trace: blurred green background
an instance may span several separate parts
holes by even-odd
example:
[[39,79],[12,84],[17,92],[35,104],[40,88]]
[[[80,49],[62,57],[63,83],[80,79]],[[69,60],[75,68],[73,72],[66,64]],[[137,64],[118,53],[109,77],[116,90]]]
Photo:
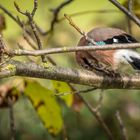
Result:
[[[12,86],[17,88],[18,90],[26,93],[26,97],[25,95],[20,96],[18,100],[14,105],[14,113],[16,129],[16,139],[19,140],[87,140],[108,140],[107,136],[100,125],[86,107],[77,102],[75,103],[79,109],[77,112],[72,105],[73,99],[74,101],[73,95],[69,95],[63,98],[55,97],[53,94],[56,89],[60,93],[71,92],[71,89],[64,83],[59,83],[49,80],[23,78],[17,77],[19,78],[13,78],[2,80],[0,82],[1,85],[12,83]],[[71,46],[75,46],[81,36],[68,22],[64,17],[64,13],[71,15],[78,13],[76,16],[71,16],[73,20],[80,28],[86,32],[95,27],[118,27],[128,32],[128,18],[107,0],[75,0],[63,8],[59,14],[60,21],[56,25],[53,34],[46,36],[42,36],[41,38],[44,48],[54,47]],[[119,110],[127,130],[129,139],[132,140],[140,140],[140,133],[139,135],[140,128],[140,90],[124,90],[114,89],[112,90],[105,90],[103,96],[104,96],[101,111],[102,116],[114,135],[114,139],[118,140],[121,139],[120,128],[115,116],[116,111]],[[48,30],[53,16],[49,9],[55,8],[65,0],[38,0],[38,8],[34,20],[44,31]],[[6,19],[6,29],[2,32],[7,45],[11,48],[16,49],[17,47],[17,42],[21,43],[27,49],[31,49],[22,37],[23,31],[14,21],[1,11],[4,15]],[[10,140],[10,133],[9,112],[8,108],[0,108],[0,140]],[[66,54],[56,54],[50,55],[59,66],[71,68],[80,68],[76,63],[74,53],[70,53]],[[0,4],[7,8],[13,15],[17,15],[24,20],[27,18],[18,13],[15,8],[12,0],[0,0]],[[100,90],[96,90],[82,95],[94,106],[97,104],[99,96]],[[53,116],[47,116],[47,119],[45,118],[47,114],[41,111],[36,112],[35,107],[41,97],[46,98],[45,103],[46,111],[52,111]],[[15,0],[22,9],[31,11],[33,7],[33,0]],[[131,25],[133,36],[138,40],[140,40],[140,28],[132,22]],[[50,135],[51,130],[48,123],[53,124],[53,127],[57,128],[57,123],[61,130],[57,134],[57,130],[52,130],[56,134]],[[89,87],[78,85],[74,85],[77,90],[87,89]],[[140,15],[140,5],[139,0],[137,0],[139,5],[136,5],[137,7],[136,11],[138,16]],[[46,129],[39,117],[41,115],[46,122]],[[22,88],[24,81],[28,82],[28,86],[24,89]],[[16,60],[28,60],[24,57],[17,57]],[[117,0],[124,4],[128,0]],[[127,66],[123,70],[128,73]],[[38,63],[40,62],[39,58],[35,58]],[[101,10],[105,10],[107,12],[98,12]],[[43,92],[48,94],[44,96]],[[59,88],[58,84],[62,84]],[[114,12],[109,10],[116,10]],[[27,98],[30,97],[31,101]]]

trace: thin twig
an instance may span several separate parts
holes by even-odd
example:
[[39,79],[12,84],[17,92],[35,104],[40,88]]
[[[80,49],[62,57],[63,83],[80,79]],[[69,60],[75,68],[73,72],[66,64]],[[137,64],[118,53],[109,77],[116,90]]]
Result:
[[81,94],[77,94],[82,101],[83,101],[86,106],[90,111],[92,114],[96,119],[102,127],[108,136],[110,140],[114,140],[114,139],[113,135],[111,131],[106,124],[101,116],[100,112],[94,108],[89,104],[90,103],[86,101]]
[[[132,14],[133,12],[133,0],[128,0],[128,9]],[[132,34],[132,30],[131,21],[129,17],[127,15],[128,27],[128,31],[131,35]]]
[[103,98],[103,94],[104,90],[101,89],[100,93],[99,94],[99,98],[97,106],[95,108],[96,111],[99,111],[102,105]]
[[75,91],[62,93],[57,93],[54,95],[60,96],[64,96],[70,94],[76,94],[87,93],[97,89],[98,88],[93,87],[91,88],[90,88],[83,90]]
[[[23,30],[24,24],[17,15],[17,17],[16,17],[12,15],[10,11],[8,11],[5,7],[0,4],[0,8],[3,12],[4,10],[4,14],[5,12],[11,19],[17,23],[17,25],[19,25]],[[25,32],[30,36],[31,36],[31,33],[27,30],[25,28]]]
[[29,19],[30,24],[35,37],[36,38],[39,50],[43,49],[42,48],[41,40],[40,39],[38,33],[37,35],[37,31],[34,23],[30,13],[27,13],[27,15]]
[[66,129],[65,122],[63,125],[63,129],[62,134],[63,140],[68,140],[68,134]]
[[32,43],[29,37],[26,36],[28,35],[23,34],[23,37],[28,44],[35,50],[38,48],[33,44],[33,41]]
[[[26,16],[26,18],[27,16],[32,30],[37,42],[38,48],[39,50],[43,49],[41,41],[39,35],[38,35],[36,27],[33,20],[33,16],[30,14],[33,14],[28,12],[29,11],[24,12],[20,9],[16,2],[14,2],[14,4],[18,12]],[[45,62],[46,62],[46,59],[44,55],[41,55],[42,61]],[[37,11],[36,10],[37,6],[35,3],[35,6],[33,10],[33,12]],[[34,14],[36,13],[33,13]]]
[[[70,14],[68,15],[71,17],[81,16],[86,14],[90,14],[97,13],[103,14],[115,12],[119,13],[119,11],[117,10],[112,9],[108,10],[104,9],[105,10],[91,10],[79,12]],[[45,32],[36,24],[36,27],[39,32],[43,35],[46,35],[51,32],[49,28],[49,30]],[[65,20],[65,17],[62,17],[58,19],[57,17],[57,22],[54,23],[54,25],[53,30],[55,26],[55,23],[57,23],[61,22]]]
[[23,27],[23,26],[22,22],[19,22],[16,17],[13,16],[10,11],[9,11],[4,7],[0,4],[0,9],[2,10],[12,19],[21,27]]
[[128,137],[126,129],[124,124],[121,118],[119,111],[116,112],[116,117],[118,121],[120,127],[122,138],[122,140],[128,140]]
[[52,21],[51,24],[50,30],[53,31],[55,22],[59,21],[58,20],[58,15],[62,9],[64,7],[73,1],[74,0],[65,0],[64,2],[60,4],[57,8],[53,9],[50,10],[53,12],[54,16]]
[[64,14],[64,17],[68,20],[70,25],[76,29],[82,36],[85,36],[85,32],[78,27],[73,21],[71,18],[69,18],[71,17],[66,14]]
[[88,41],[94,45],[96,45],[96,43],[92,38],[88,37],[88,35],[75,24],[71,18],[71,17],[66,14],[64,14],[64,17],[68,20],[70,25],[76,29],[81,35],[85,37],[87,41]]
[[11,136],[11,140],[16,140],[16,135],[15,122],[14,118],[13,105],[13,101],[9,96],[8,100],[9,110],[9,114],[10,118],[9,116],[10,120],[10,128]]
[[99,45],[91,46],[85,46],[69,47],[54,48],[50,48],[41,50],[24,50],[20,49],[14,50],[4,50],[4,52],[2,53],[8,54],[6,55],[17,56],[27,55],[32,56],[38,56],[50,54],[66,53],[70,52],[83,51],[89,51],[104,50],[104,51],[108,50],[123,49],[133,49],[140,48],[140,43],[130,43],[126,44],[119,44],[105,45],[101,45],[97,46]]
[[[29,12],[27,15],[29,19],[30,24],[35,37],[37,42],[38,48],[39,50],[43,49],[41,41],[37,32],[37,30],[31,15]],[[41,55],[42,61],[42,62],[46,62],[46,59],[44,55]]]
[[40,30],[40,28],[37,24],[36,26],[38,30],[40,33],[40,34],[44,35],[48,35],[48,33],[53,32],[55,25],[58,21],[58,16],[60,12],[66,5],[70,4],[73,0],[65,0],[65,1],[60,4],[60,5],[53,9],[50,9],[51,12],[53,12],[53,18],[51,22],[50,27],[47,31],[43,32],[41,28]]
[[34,0],[34,7],[31,13],[32,18],[33,18],[36,12],[38,5],[38,0]]
[[118,2],[117,0],[108,0],[117,7],[124,13],[133,21],[140,27],[140,20],[137,16],[132,13]]
[[[13,20],[23,29],[24,25],[24,24],[17,15],[17,17],[16,17],[12,15],[10,11],[8,11],[5,7],[0,4],[0,8],[3,12],[4,10],[4,14],[5,13]],[[25,29],[26,32],[30,37],[31,35],[29,31]]]
[[126,16],[127,24],[128,25],[127,30],[128,28],[128,33],[132,35],[132,27],[130,18]]
[[26,16],[26,12],[21,11],[21,10],[16,2],[14,0],[14,5],[17,11],[22,14]]

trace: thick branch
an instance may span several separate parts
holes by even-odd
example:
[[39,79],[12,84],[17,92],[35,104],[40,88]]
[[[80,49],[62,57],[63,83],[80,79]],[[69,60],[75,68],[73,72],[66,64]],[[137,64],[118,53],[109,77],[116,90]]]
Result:
[[38,65],[34,63],[27,63],[15,61],[10,61],[10,67],[9,71],[5,70],[7,71],[0,72],[0,78],[8,77],[13,76],[23,76],[27,77],[40,78],[56,80],[68,82],[78,84],[93,86],[98,88],[105,89],[114,89],[112,88],[121,89],[140,89],[140,76],[120,76],[116,77],[102,76],[96,74],[90,71],[73,69],[64,68],[53,66],[48,68],[44,68],[43,66]]

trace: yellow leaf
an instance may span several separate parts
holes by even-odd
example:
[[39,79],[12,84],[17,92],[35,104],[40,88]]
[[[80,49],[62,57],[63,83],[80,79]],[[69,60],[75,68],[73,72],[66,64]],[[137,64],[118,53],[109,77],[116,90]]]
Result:
[[42,86],[37,82],[30,82],[27,85],[26,89],[25,87],[25,94],[29,97],[33,104],[37,112],[45,126],[51,134],[55,135],[59,133],[61,131],[63,124],[63,122],[61,114],[61,109],[59,105],[56,100],[57,99],[53,96],[53,92],[52,91],[47,89]]

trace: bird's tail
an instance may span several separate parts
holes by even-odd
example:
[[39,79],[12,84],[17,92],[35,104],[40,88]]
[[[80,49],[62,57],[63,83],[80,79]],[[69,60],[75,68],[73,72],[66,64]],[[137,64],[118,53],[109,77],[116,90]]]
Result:
[[128,61],[128,62],[134,69],[139,70],[140,70],[140,58],[135,57],[131,56],[130,57],[132,61]]
[[140,70],[140,54],[132,50],[127,50],[130,51],[125,54],[124,55],[125,60],[136,70]]

